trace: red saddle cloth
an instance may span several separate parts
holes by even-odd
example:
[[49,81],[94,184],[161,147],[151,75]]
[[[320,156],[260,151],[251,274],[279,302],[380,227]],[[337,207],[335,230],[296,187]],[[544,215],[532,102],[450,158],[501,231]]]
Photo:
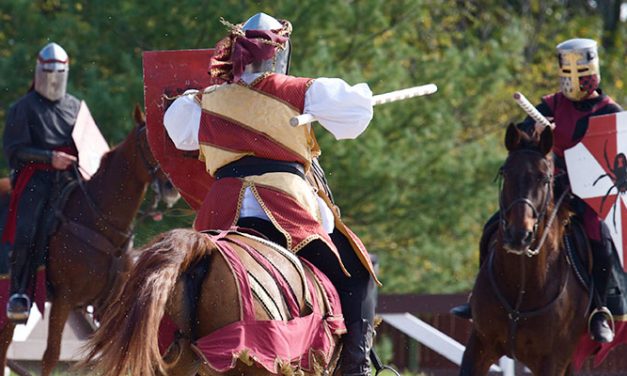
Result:
[[610,352],[612,350],[619,345],[627,343],[627,316],[623,315],[624,316],[614,316],[615,324],[615,339],[610,343],[601,343],[593,341],[587,332],[581,337],[573,356],[573,364],[576,371],[580,370],[586,360],[589,356],[593,355],[593,367],[598,367],[603,362]]
[[[255,315],[252,291],[246,267],[239,258],[236,252],[229,244],[233,239],[226,242],[220,239],[228,232],[224,232],[217,236],[212,237],[219,251],[230,266],[239,286],[240,301],[242,306],[242,316],[241,320],[221,328],[198,340],[191,346],[212,370],[222,373],[234,368],[238,360],[246,364],[262,367],[274,374],[283,374],[298,369],[305,371],[313,371],[315,360],[330,364],[335,348],[334,335],[340,335],[346,332],[340,304],[339,295],[327,277],[314,266],[304,259],[300,259],[304,269],[309,291],[313,293],[318,285],[326,295],[324,303],[312,298],[312,313],[286,321],[274,320],[258,320]],[[166,318],[162,322],[159,341],[162,354],[172,341],[175,328],[172,321]],[[248,254],[265,267],[275,269],[271,273],[279,275],[280,271],[266,260],[262,254],[246,243],[234,241],[238,247],[244,248]],[[296,300],[287,300],[289,312],[298,314],[299,310]],[[287,285],[279,282],[277,285],[282,289],[289,289]]]

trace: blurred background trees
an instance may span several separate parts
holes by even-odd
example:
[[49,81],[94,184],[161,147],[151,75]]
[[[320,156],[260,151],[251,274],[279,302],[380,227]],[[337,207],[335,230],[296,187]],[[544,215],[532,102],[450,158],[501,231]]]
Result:
[[[595,38],[600,44],[602,88],[622,105],[627,105],[627,29],[625,25],[627,2],[618,0],[597,1],[585,0],[457,0],[347,0],[331,2],[317,0],[233,1],[150,1],[110,0],[106,1],[14,0],[0,3],[0,127],[4,126],[4,114],[9,105],[27,91],[32,79],[36,53],[51,40],[65,47],[71,59],[69,92],[86,100],[105,137],[115,146],[133,127],[132,112],[135,103],[143,104],[142,51],[211,48],[226,33],[219,17],[237,23],[260,11],[289,20],[294,24],[291,75],[340,77],[352,83],[368,82],[375,94],[431,82],[440,88],[434,95],[376,107],[372,125],[358,140],[337,142],[321,128],[316,129],[324,153],[321,159],[345,219],[380,258],[383,292],[444,292],[465,291],[471,286],[478,263],[477,244],[484,221],[497,209],[497,186],[492,181],[505,155],[502,140],[506,124],[519,121],[525,116],[511,98],[513,92],[521,91],[534,103],[557,88],[555,45],[572,37]],[[173,212],[166,212],[164,222],[139,221],[137,228],[137,244],[170,227],[190,226],[194,217],[186,214],[184,202]],[[0,159],[0,173],[7,174],[6,162]]]

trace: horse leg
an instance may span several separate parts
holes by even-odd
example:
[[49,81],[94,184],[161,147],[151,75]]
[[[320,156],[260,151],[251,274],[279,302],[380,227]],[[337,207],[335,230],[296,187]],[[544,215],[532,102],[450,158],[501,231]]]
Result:
[[473,329],[464,352],[459,375],[462,376],[471,376],[486,375],[491,365],[498,360],[499,356],[494,349],[486,347],[475,330]]
[[7,355],[8,349],[12,341],[13,333],[16,325],[11,322],[7,322],[0,332],[0,365],[2,368],[0,374],[4,374],[4,369],[7,365]]
[[51,374],[59,359],[61,347],[61,341],[64,327],[70,313],[71,309],[70,305],[66,302],[60,302],[59,299],[54,298],[51,305],[51,310],[49,318],[49,325],[46,351],[45,351],[42,362],[42,375],[46,376]]

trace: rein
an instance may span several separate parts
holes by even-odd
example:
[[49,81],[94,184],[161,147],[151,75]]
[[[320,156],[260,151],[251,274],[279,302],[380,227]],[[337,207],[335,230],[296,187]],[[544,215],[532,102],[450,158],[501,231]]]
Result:
[[[154,183],[155,177],[160,168],[160,164],[154,159],[154,163],[151,163],[146,156],[146,152],[142,146],[143,143],[138,143],[139,154],[144,165]],[[146,131],[146,127],[147,126],[143,125],[137,129],[137,136],[139,139],[139,134]]]
[[[490,283],[499,301],[507,313],[509,320],[510,327],[509,334],[510,354],[515,360],[515,343],[519,319],[524,319],[539,315],[549,310],[562,296],[566,290],[568,279],[568,273],[561,279],[559,292],[549,303],[544,306],[534,310],[524,311],[519,310],[522,303],[523,297],[526,292],[524,288],[520,289],[517,297],[515,306],[512,307],[498,287],[494,273],[493,265],[495,252],[490,252],[488,263],[488,274]],[[525,285],[525,268],[524,263],[520,263],[522,277],[521,286]]]
[[[115,226],[98,206],[89,193],[83,181],[80,176],[77,165],[73,164],[74,171],[78,178],[78,184],[85,197],[89,207],[96,216],[97,220],[103,221],[108,228],[112,229],[114,233],[122,237],[123,242],[115,248],[124,248],[132,238],[134,234],[132,225],[127,229],[120,229]],[[137,144],[139,151],[140,158],[153,181],[157,178],[155,176],[160,167],[160,166],[157,162],[154,166],[149,162],[142,144],[138,142]],[[136,136],[139,140],[140,133],[146,131],[145,125],[137,128]],[[160,194],[157,190],[156,198],[160,199]],[[154,202],[158,204],[158,200]],[[109,243],[113,244],[110,240]]]
[[[128,243],[128,241],[132,238],[133,234],[132,227],[127,230],[119,229],[111,223],[111,221],[107,218],[103,212],[97,205],[89,193],[85,185],[75,164],[74,165],[74,170],[78,177],[78,185],[80,189],[83,193],[89,206],[93,213],[95,213],[97,220],[101,220],[118,235],[122,237],[124,241],[120,245],[120,247]],[[67,220],[65,217],[62,219]]]

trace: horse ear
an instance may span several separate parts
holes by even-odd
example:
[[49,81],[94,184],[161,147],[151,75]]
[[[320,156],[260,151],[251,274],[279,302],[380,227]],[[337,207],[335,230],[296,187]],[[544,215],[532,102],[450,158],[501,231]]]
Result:
[[141,107],[137,102],[134,109],[134,117],[136,124],[140,125],[144,123],[145,123],[145,116],[143,112],[142,111]]
[[512,151],[515,150],[519,143],[521,138],[520,131],[516,126],[515,124],[511,123],[510,123],[507,129],[505,137],[505,145],[508,151]]
[[539,145],[540,151],[545,155],[546,155],[552,150],[554,139],[553,131],[552,131],[551,127],[547,126],[546,126],[540,136],[540,140]]

